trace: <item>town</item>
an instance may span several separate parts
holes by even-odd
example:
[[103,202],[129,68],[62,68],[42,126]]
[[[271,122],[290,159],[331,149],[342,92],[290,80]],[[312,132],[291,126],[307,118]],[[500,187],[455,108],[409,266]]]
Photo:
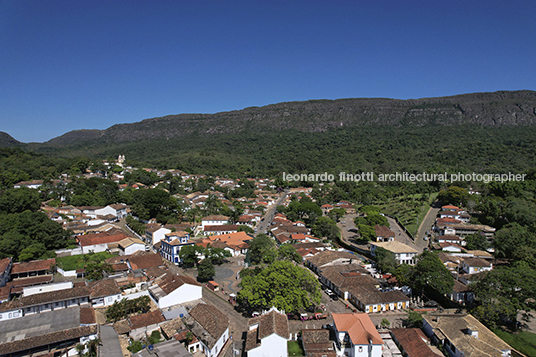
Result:
[[[322,182],[307,186],[292,185],[273,178],[231,178],[189,174],[181,171],[131,167],[122,154],[114,162],[106,161],[72,170],[53,180],[21,181],[4,192],[2,206],[8,202],[13,214],[31,215],[34,211],[47,216],[42,223],[37,215],[27,219],[40,223],[39,230],[51,232],[42,242],[30,242],[23,236],[13,236],[13,251],[3,247],[0,265],[0,356],[210,356],[369,356],[523,356],[487,327],[494,323],[489,316],[503,295],[484,290],[486,279],[500,279],[490,274],[497,266],[508,269],[518,253],[506,234],[523,234],[522,226],[510,227],[511,232],[498,233],[494,227],[474,220],[475,204],[470,198],[482,195],[476,190],[449,186],[438,193],[397,197],[412,206],[417,218],[411,228],[399,209],[395,213],[373,204],[361,204],[334,193],[334,182]],[[531,289],[513,282],[518,304],[500,318],[530,311]],[[117,201],[109,202],[113,190]]]

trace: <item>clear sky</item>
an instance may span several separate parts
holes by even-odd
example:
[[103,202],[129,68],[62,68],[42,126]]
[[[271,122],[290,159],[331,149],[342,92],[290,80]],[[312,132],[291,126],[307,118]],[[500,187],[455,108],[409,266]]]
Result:
[[418,98],[503,90],[536,89],[536,1],[463,0],[459,1],[363,0],[345,1],[213,0],[124,0],[0,0],[0,128],[21,142],[42,142],[76,129],[105,129],[115,124],[180,113],[213,113],[288,101],[361,97]]

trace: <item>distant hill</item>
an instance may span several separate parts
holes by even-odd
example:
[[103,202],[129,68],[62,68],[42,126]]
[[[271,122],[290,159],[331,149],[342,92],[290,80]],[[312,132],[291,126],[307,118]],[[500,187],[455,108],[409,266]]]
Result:
[[52,145],[69,145],[83,141],[100,142],[127,142],[143,140],[180,138],[191,135],[209,136],[215,134],[235,134],[244,131],[254,131],[260,134],[283,130],[296,130],[302,132],[323,132],[333,128],[373,125],[406,126],[423,126],[429,124],[448,126],[471,124],[494,127],[536,125],[536,91],[503,91],[491,93],[476,93],[444,97],[404,100],[377,98],[342,99],[334,100],[315,100],[299,102],[288,102],[213,114],[180,114],[148,119],[128,124],[117,124],[105,130],[80,130],[67,133],[46,143]]
[[52,157],[103,159],[115,158],[120,154],[125,155],[128,163],[163,168],[176,168],[191,173],[240,176],[280,177],[282,172],[356,172],[369,171],[389,173],[396,171],[421,172],[467,171],[472,172],[523,172],[536,165],[536,91],[504,91],[503,92],[466,94],[448,97],[402,100],[378,98],[366,99],[314,100],[309,101],[281,103],[213,114],[181,114],[143,120],[135,123],[115,125],[105,130],[79,130],[67,133],[46,143],[22,144],[24,148]]
[[91,130],[77,130],[68,132],[58,137],[52,139],[47,142],[47,144],[58,145],[69,145],[74,144],[79,142],[95,140],[101,136],[103,131],[95,129]]
[[12,137],[8,134],[4,132],[0,132],[0,147],[14,147],[24,145],[24,144],[18,141]]

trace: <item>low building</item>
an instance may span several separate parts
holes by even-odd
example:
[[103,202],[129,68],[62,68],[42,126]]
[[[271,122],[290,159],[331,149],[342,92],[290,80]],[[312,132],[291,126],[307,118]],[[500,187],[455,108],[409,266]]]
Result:
[[273,308],[260,315],[249,320],[249,329],[247,333],[245,348],[248,357],[277,356],[288,356],[287,342],[290,338],[288,319],[285,313]]
[[129,337],[137,340],[151,333],[151,332],[159,329],[160,325],[164,324],[166,321],[160,310],[156,310],[151,312],[130,317],[129,320],[130,328]]
[[423,329],[426,335],[432,339],[432,343],[437,344],[441,344],[449,355],[453,357],[472,356],[507,357],[511,355],[511,347],[486,327],[470,314],[463,314],[445,315],[438,314],[436,315],[423,315]]
[[53,259],[41,260],[36,260],[28,262],[14,263],[12,264],[10,276],[11,279],[15,279],[29,277],[51,274],[56,263],[56,260],[52,258]]
[[405,244],[395,241],[391,241],[387,242],[371,242],[371,255],[375,257],[375,250],[380,247],[394,253],[396,261],[400,264],[405,264],[414,265],[418,251],[415,249]]
[[11,256],[6,258],[0,260],[0,288],[5,286],[8,281],[10,277],[11,269],[13,264],[13,260]]
[[484,271],[488,271],[492,270],[493,266],[493,264],[492,263],[480,258],[467,258],[462,261],[461,267],[463,271],[468,274],[474,274],[479,273]]
[[332,326],[335,332],[336,339],[335,340],[338,356],[367,357],[382,357],[382,351],[383,341],[373,323],[368,315],[364,313],[358,313],[336,314],[332,314],[334,322]]
[[385,226],[375,225],[374,228],[375,233],[377,242],[384,242],[393,241],[395,237],[395,233],[388,228],[390,227]]
[[229,319],[219,310],[211,305],[203,304],[199,304],[190,310],[188,319],[186,317],[186,325],[197,338],[200,342],[202,351],[208,357],[215,357],[219,355],[229,338]]
[[421,329],[413,328],[397,328],[390,331],[393,340],[399,348],[403,355],[409,357],[443,357],[439,355],[432,351],[429,345],[429,339],[424,334]]
[[114,234],[110,235],[110,234],[106,232],[76,236],[76,238],[82,250],[82,254],[87,254],[91,252],[97,253],[107,251],[109,243],[118,243],[129,236],[123,233]]
[[302,345],[306,356],[311,357],[319,357],[323,356],[330,357],[336,357],[334,341],[330,340],[330,331],[327,329],[303,329],[302,332]]
[[344,265],[348,264],[357,263],[361,261],[358,257],[351,253],[344,251],[335,251],[325,250],[306,260],[308,266],[311,270],[317,274],[319,274],[323,268],[330,266],[339,265]]
[[202,286],[193,279],[189,277],[176,275],[171,273],[168,273],[163,276],[156,279],[153,285],[149,288],[149,292],[157,304],[160,309],[163,309],[171,306],[185,303],[200,299],[202,298]]
[[92,282],[88,284],[90,291],[91,302],[92,306],[97,307],[107,306],[111,305],[115,302],[119,302],[122,298],[121,290],[114,279],[105,279]]
[[207,216],[202,218],[201,223],[201,229],[204,230],[205,226],[226,225],[229,221],[229,217],[221,215],[210,215],[212,216]]
[[137,238],[127,237],[117,243],[121,255],[129,255],[133,254],[138,251],[145,251],[145,243],[139,239]]
[[226,224],[222,225],[207,225],[203,227],[203,235],[207,236],[216,235],[229,234],[238,232],[239,225],[231,225]]
[[10,342],[0,343],[0,356],[11,356],[42,355],[43,352],[49,352],[49,355],[58,355],[63,351],[70,348],[74,348],[78,344],[84,344],[90,341],[98,338],[98,325],[91,325],[89,326],[83,326],[65,330],[47,333],[42,335],[19,339]]

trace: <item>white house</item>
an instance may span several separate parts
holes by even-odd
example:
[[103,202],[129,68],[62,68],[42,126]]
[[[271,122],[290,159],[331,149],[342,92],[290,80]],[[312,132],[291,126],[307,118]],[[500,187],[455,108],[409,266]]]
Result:
[[225,344],[229,338],[229,321],[228,317],[212,305],[204,304],[198,304],[189,311],[189,316],[186,321],[186,326],[191,326],[191,330],[193,334],[200,342],[203,353],[208,357],[214,357],[218,356]]
[[383,341],[369,316],[365,313],[347,313],[343,314],[333,313],[333,328],[335,333],[337,353],[338,356],[361,357],[382,357],[382,351]]
[[96,209],[94,211],[97,216],[104,216],[111,215],[117,218],[117,220],[121,220],[127,216],[127,206],[124,204],[112,204],[114,205],[109,205],[105,207]]
[[288,319],[285,313],[273,308],[268,311],[264,311],[263,315],[250,319],[249,324],[249,330],[247,334],[245,349],[248,357],[261,357],[265,356],[282,357],[288,356],[287,342],[290,338]]
[[210,215],[212,216],[207,216],[202,218],[201,223],[201,229],[204,231],[205,226],[226,225],[227,223],[228,225],[229,217],[221,215]]
[[116,301],[118,302],[122,300],[122,295],[121,290],[114,279],[103,279],[105,280],[100,280],[89,283],[91,303],[93,307],[99,307],[112,305]]
[[467,258],[462,261],[462,270],[468,274],[473,274],[478,273],[484,271],[488,271],[492,270],[493,266],[492,263],[489,262],[483,259],[477,258]]
[[137,238],[128,237],[118,242],[118,246],[120,250],[122,255],[130,255],[136,252],[137,251],[145,251],[145,243],[139,239]]
[[396,261],[400,264],[405,264],[414,265],[416,256],[419,252],[417,250],[409,246],[404,244],[397,241],[390,241],[388,242],[371,242],[371,255],[375,257],[375,252],[378,247],[385,249],[393,253],[395,256]]
[[154,245],[164,239],[166,234],[170,233],[171,229],[166,228],[162,226],[154,225],[150,226],[149,225],[147,229],[146,230],[146,234],[145,236],[147,243]]
[[107,251],[109,243],[117,243],[124,239],[128,237],[127,235],[122,233],[111,235],[105,232],[101,233],[76,236],[78,242],[82,249],[83,254],[87,254],[92,251],[96,253]]
[[185,276],[181,276],[169,273],[168,273],[161,277],[157,278],[154,283],[149,289],[149,293],[157,303],[158,307],[162,309],[175,305],[193,301],[202,298],[202,287],[192,278]]

